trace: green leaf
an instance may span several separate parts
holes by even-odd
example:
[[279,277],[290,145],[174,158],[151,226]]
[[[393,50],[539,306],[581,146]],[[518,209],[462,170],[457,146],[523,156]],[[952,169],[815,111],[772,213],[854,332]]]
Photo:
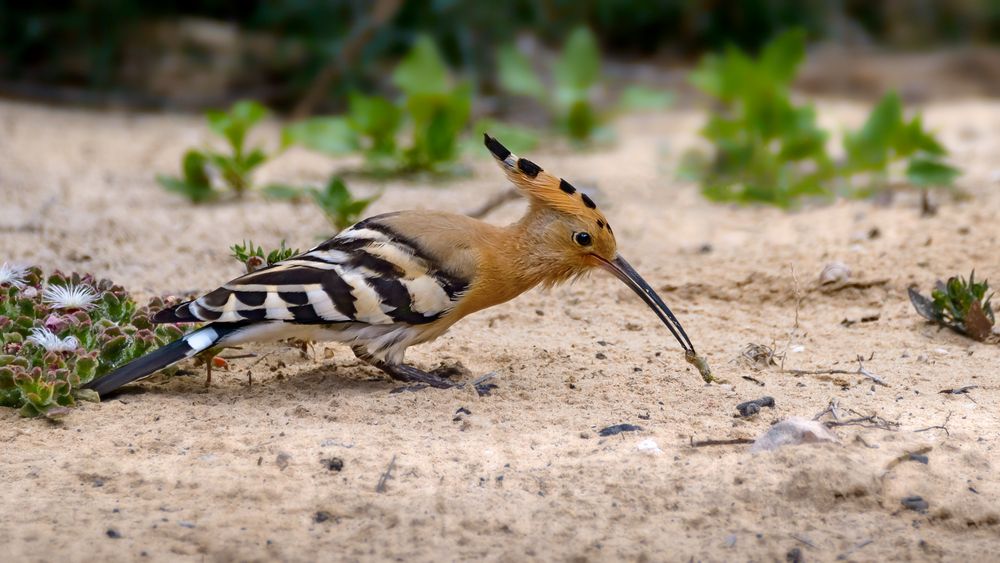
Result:
[[257,102],[249,100],[245,100],[236,103],[231,107],[229,112],[209,111],[206,115],[211,129],[219,135],[227,139],[236,154],[242,153],[246,133],[258,122],[266,116],[267,112],[266,108]]
[[520,52],[513,46],[507,46],[500,49],[497,55],[498,75],[500,85],[510,94],[527,96],[539,99],[544,99],[546,92],[544,86],[532,67],[527,57]]
[[384,98],[377,96],[366,96],[355,93],[349,96],[349,121],[352,128],[356,131],[368,137],[372,144],[367,150],[384,151],[391,152],[395,146],[395,136],[401,124],[401,111],[393,104]]
[[554,72],[557,84],[562,88],[580,90],[587,90],[596,84],[600,76],[600,54],[594,35],[587,27],[578,27],[570,35],[565,45],[562,53],[555,63]]
[[893,146],[896,138],[903,125],[901,100],[895,92],[888,92],[873,109],[860,131],[846,134],[844,143],[850,167],[859,170],[884,170],[889,158],[889,151]]
[[282,141],[284,145],[299,144],[309,149],[333,155],[342,155],[358,150],[359,146],[359,138],[348,117],[337,116],[339,117],[320,117],[304,120],[285,127],[282,133]]
[[945,156],[947,152],[934,136],[922,128],[922,117],[918,115],[902,127],[897,133],[894,144],[894,148],[898,157],[907,157],[920,151],[935,156]]
[[366,199],[355,199],[344,181],[338,177],[333,175],[324,190],[310,190],[314,200],[335,227],[341,230],[355,223],[367,207],[380,196],[377,195]]
[[761,68],[768,73],[770,79],[782,85],[787,85],[792,82],[796,74],[798,67],[804,58],[806,33],[801,29],[792,29],[781,34],[767,43],[761,52],[759,59]]
[[909,182],[914,185],[923,188],[937,186],[950,186],[960,174],[959,170],[940,161],[931,157],[922,157],[918,156],[911,159],[908,163],[906,171],[906,176]]
[[580,141],[584,141],[590,138],[591,134],[597,125],[597,116],[591,104],[584,100],[580,100],[571,106],[567,115],[565,125],[567,132],[571,138]]
[[184,181],[192,185],[206,186],[211,190],[211,184],[206,167],[207,165],[207,159],[205,155],[199,151],[195,150],[188,150],[184,155],[182,159],[182,168]]
[[412,48],[395,69],[392,76],[393,84],[397,87],[407,96],[422,94],[442,94],[447,92],[449,88],[449,76],[447,67],[441,55],[433,41],[429,36],[423,35],[417,39]]
[[619,106],[622,110],[631,112],[652,111],[662,110],[669,106],[673,101],[673,94],[669,92],[655,90],[639,86],[629,86],[623,91],[619,102]]

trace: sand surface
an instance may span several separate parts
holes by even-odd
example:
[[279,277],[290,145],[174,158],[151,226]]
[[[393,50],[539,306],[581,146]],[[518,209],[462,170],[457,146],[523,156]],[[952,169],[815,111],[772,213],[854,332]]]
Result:
[[[959,182],[972,198],[943,204],[937,217],[920,218],[916,198],[902,196],[889,206],[847,201],[792,213],[711,204],[673,174],[680,153],[695,143],[702,114],[679,111],[620,120],[617,146],[584,154],[554,149],[533,151],[532,160],[578,184],[596,186],[623,253],[663,296],[726,385],[704,385],[663,326],[627,288],[603,274],[546,292],[538,290],[461,322],[438,341],[409,350],[408,360],[424,368],[461,361],[473,376],[496,370],[497,390],[483,398],[470,389],[389,394],[394,385],[339,345],[318,345],[313,358],[279,345],[249,349],[259,356],[236,361],[206,389],[201,375],[153,380],[102,404],[83,404],[58,425],[0,410],[0,544],[8,561],[148,560],[152,561],[495,560],[783,561],[795,549],[805,561],[959,560],[1000,558],[999,348],[926,325],[911,309],[905,288],[973,269],[1000,284],[1000,103],[969,101],[926,107],[925,122],[939,132],[965,174]],[[0,259],[108,276],[142,297],[209,290],[241,272],[226,247],[245,238],[306,248],[331,231],[316,208],[251,198],[241,203],[195,207],[157,187],[153,174],[174,172],[183,149],[208,140],[199,117],[106,114],[0,103]],[[506,186],[486,156],[469,160],[473,176],[448,183],[352,181],[361,194],[385,190],[371,213],[419,207],[467,211]],[[898,425],[886,430],[859,425],[834,428],[841,443],[792,446],[773,453],[751,454],[747,445],[692,447],[691,440],[755,438],[781,418],[815,415],[837,400],[842,419],[873,415]],[[260,181],[319,182],[333,170],[356,165],[294,150],[264,168]],[[888,387],[856,374],[794,375],[776,367],[755,371],[737,359],[750,342],[785,352],[784,368],[856,370],[859,354]],[[823,120],[839,131],[864,119],[862,107],[831,101],[820,106]],[[823,290],[816,281],[824,265],[835,260],[849,265],[855,285]],[[771,395],[777,405],[750,419],[735,419],[736,403]],[[638,424],[643,430],[602,438],[598,430],[617,423]],[[925,514],[903,508],[901,499],[915,494],[930,503]],[[517,202],[488,217],[497,223],[515,219],[523,208]],[[967,396],[938,393],[962,385],[980,386]],[[382,493],[376,483],[394,458],[394,467]],[[260,139],[277,140],[277,124],[268,124]],[[923,451],[929,463],[894,460]],[[653,440],[661,452],[643,453],[636,445]]]

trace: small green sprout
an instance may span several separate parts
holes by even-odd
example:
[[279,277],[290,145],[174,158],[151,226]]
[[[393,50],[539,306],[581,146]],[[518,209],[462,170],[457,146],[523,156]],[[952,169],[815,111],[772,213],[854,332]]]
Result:
[[[340,155],[360,152],[364,155],[367,171],[378,174],[426,171],[439,172],[458,155],[458,137],[466,127],[470,115],[472,89],[470,84],[453,80],[438,49],[429,37],[421,37],[392,73],[392,82],[402,95],[397,103],[380,96],[368,96],[357,93],[350,95],[347,115],[311,118],[288,126],[283,130],[283,145],[298,144],[310,149],[334,155]],[[404,146],[397,142],[406,127],[410,130],[410,142]]]
[[270,266],[281,261],[288,259],[302,253],[297,249],[286,248],[284,239],[281,242],[280,247],[269,252],[265,252],[261,246],[255,246],[253,242],[244,240],[241,244],[234,244],[230,249],[234,258],[246,267],[247,274],[264,267]]
[[213,111],[207,113],[207,120],[212,131],[224,139],[230,148],[228,153],[217,152],[210,150],[188,150],[182,159],[182,178],[158,175],[157,180],[166,190],[182,194],[194,203],[213,201],[222,195],[213,183],[213,176],[217,175],[225,185],[239,198],[252,187],[252,173],[267,160],[267,156],[261,148],[248,149],[246,145],[247,133],[268,114],[266,108],[257,102],[241,101],[233,105],[229,112]]
[[975,282],[973,270],[967,280],[960,276],[950,277],[946,283],[938,282],[931,294],[931,299],[927,299],[913,288],[909,288],[909,296],[917,312],[929,320],[979,341],[984,341],[991,337],[995,319],[991,301],[993,295],[987,281]]
[[[89,275],[54,273],[46,279],[39,268],[18,269],[18,276],[0,276],[0,406],[20,409],[22,416],[58,418],[79,400],[99,400],[96,394],[80,386],[183,335],[181,328],[171,324],[152,325],[149,312],[165,306],[161,300],[154,300],[146,307],[139,307],[124,289],[106,280],[98,280]],[[0,273],[12,270],[4,264]]]

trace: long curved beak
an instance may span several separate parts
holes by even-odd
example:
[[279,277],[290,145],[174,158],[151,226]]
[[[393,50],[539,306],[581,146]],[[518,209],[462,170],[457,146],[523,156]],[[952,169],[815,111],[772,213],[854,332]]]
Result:
[[623,257],[617,255],[614,260],[608,261],[598,256],[594,255],[598,260],[601,267],[609,272],[628,286],[651,308],[672,333],[687,354],[695,354],[694,348],[683,328],[669,308],[648,284]]

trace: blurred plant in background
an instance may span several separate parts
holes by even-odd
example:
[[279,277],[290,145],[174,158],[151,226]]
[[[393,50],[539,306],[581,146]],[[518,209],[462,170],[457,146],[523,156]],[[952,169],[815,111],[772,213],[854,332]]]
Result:
[[[210,201],[219,198],[223,193],[216,184],[229,188],[238,199],[252,187],[252,173],[269,158],[261,148],[246,149],[246,137],[250,130],[267,115],[267,109],[255,101],[242,101],[233,105],[229,112],[211,111],[207,113],[207,121],[212,131],[224,139],[228,145],[229,153],[218,152],[208,149],[202,150],[190,149],[182,157],[182,177],[158,175],[157,180],[166,190],[182,194],[194,203]],[[213,178],[218,178],[221,182],[215,182]]]
[[924,47],[937,43],[988,42],[1000,40],[1000,10],[994,0],[949,1],[927,0],[914,10],[909,2],[802,2],[794,0],[750,0],[722,4],[709,0],[574,0],[486,2],[427,0],[333,0],[166,2],[112,0],[97,2],[0,2],[0,92],[50,101],[127,104],[148,107],[197,109],[224,106],[248,96],[301,118],[319,111],[344,108],[350,92],[382,90],[385,61],[396,61],[420,33],[430,36],[451,64],[473,79],[480,91],[491,92],[494,78],[494,50],[523,34],[535,35],[546,45],[562,45],[574,27],[588,25],[607,53],[619,58],[662,54],[685,59],[732,43],[754,52],[781,29],[805,27],[813,38],[843,43],[846,29],[867,42],[894,47]]
[[734,46],[728,47],[721,55],[707,55],[689,77],[694,86],[720,102],[702,131],[702,135],[713,144],[713,154],[707,159],[698,152],[688,156],[685,172],[701,180],[704,196],[717,201],[756,201],[788,207],[798,198],[807,195],[823,195],[827,193],[825,184],[833,176],[833,166],[824,146],[828,135],[817,126],[814,107],[807,105],[795,105],[790,98],[790,88],[798,66],[804,58],[805,32],[792,30],[779,36],[765,46],[756,59]]
[[[570,34],[559,56],[553,63],[550,72],[550,79],[547,84],[537,75],[530,60],[513,45],[501,48],[497,53],[498,81],[504,91],[512,95],[529,97],[539,102],[552,113],[557,130],[576,142],[583,142],[610,137],[610,131],[604,126],[611,114],[597,109],[595,98],[597,89],[601,86],[601,54],[593,33],[585,27],[579,27]],[[669,95],[635,86],[629,86],[624,92],[620,102],[624,109],[663,109],[669,101]]]
[[268,196],[277,199],[299,200],[310,199],[320,208],[330,223],[338,232],[354,224],[359,220],[366,209],[382,195],[377,194],[367,198],[356,198],[342,178],[336,175],[332,175],[322,190],[312,187],[299,187],[283,185],[272,185],[264,189]]
[[45,280],[39,268],[13,268],[5,263],[0,269],[0,406],[18,408],[23,416],[59,417],[78,400],[99,400],[96,393],[81,388],[85,383],[184,335],[180,327],[168,324],[152,325],[149,311],[163,308],[163,301],[153,300],[147,307],[139,307],[124,289],[107,280],[98,280],[89,275],[53,273]]
[[[350,94],[347,115],[313,118],[289,125],[283,135],[285,144],[300,144],[311,149],[333,155],[361,152],[365,158],[367,171],[378,174],[425,171],[440,172],[458,155],[458,138],[468,124],[472,100],[472,92],[470,83],[456,81],[451,75],[437,48],[429,37],[421,37],[392,73],[392,83],[402,95],[396,103],[382,96],[354,93]],[[398,139],[405,127],[409,129],[409,144],[400,147]]]
[[766,45],[755,59],[732,45],[721,54],[705,56],[689,78],[695,86],[719,102],[701,133],[712,145],[712,154],[707,156],[696,150],[685,156],[681,175],[701,181],[704,196],[717,201],[758,202],[790,207],[803,197],[830,197],[834,195],[866,196],[889,188],[892,164],[901,161],[907,162],[906,177],[911,185],[920,188],[949,186],[960,172],[943,161],[946,151],[930,132],[924,130],[920,115],[904,122],[901,100],[895,93],[889,93],[878,103],[860,130],[844,136],[845,161],[836,163],[827,151],[828,133],[818,126],[812,105],[797,105],[791,100],[790,89],[805,53],[805,31],[793,30],[780,35]]

